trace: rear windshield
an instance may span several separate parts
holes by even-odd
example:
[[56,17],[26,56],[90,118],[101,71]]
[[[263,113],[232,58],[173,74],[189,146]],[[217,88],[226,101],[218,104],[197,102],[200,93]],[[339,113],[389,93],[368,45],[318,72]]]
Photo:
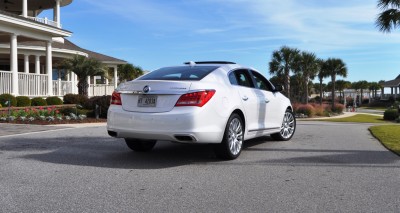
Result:
[[218,68],[218,66],[193,66],[195,67],[187,66],[181,66],[177,67],[169,67],[161,68],[157,70],[155,70],[137,79],[140,80],[176,80],[180,81],[191,80],[198,81],[205,77],[207,75],[214,70]]

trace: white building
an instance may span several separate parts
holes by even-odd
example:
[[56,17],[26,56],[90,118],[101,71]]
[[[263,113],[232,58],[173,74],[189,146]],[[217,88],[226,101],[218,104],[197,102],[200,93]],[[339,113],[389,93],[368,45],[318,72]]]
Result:
[[[65,38],[71,36],[72,32],[62,28],[61,21],[61,8],[70,4],[74,0],[2,0],[0,2],[0,94],[9,93],[18,96],[27,96],[31,97],[40,96],[62,96],[68,93],[77,93],[77,84],[78,80],[75,74],[62,70],[58,70],[55,65],[59,61],[72,57],[77,54],[94,58],[100,61],[110,67],[110,73],[113,78],[110,82],[106,79],[99,79],[99,77],[92,77],[90,80],[89,96],[111,94],[113,90],[117,85],[117,65],[127,63],[125,61],[84,49],[74,44]],[[53,10],[53,15],[52,19],[45,17],[40,17],[41,12],[45,10]]]

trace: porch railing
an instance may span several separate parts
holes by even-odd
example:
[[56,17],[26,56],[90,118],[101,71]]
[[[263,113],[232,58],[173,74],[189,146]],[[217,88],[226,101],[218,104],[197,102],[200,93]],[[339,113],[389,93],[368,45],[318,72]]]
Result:
[[46,96],[47,94],[48,85],[47,84],[48,80],[48,76],[45,74],[24,73],[18,73],[18,87],[19,95],[22,96]]
[[1,71],[0,69],[0,94],[7,93],[11,93],[12,89],[12,73],[9,71]]
[[73,93],[72,82],[69,81],[53,80],[53,95],[56,96],[63,96],[70,93]]
[[[48,96],[48,74],[22,73],[18,73],[18,95],[21,96],[36,97],[40,96],[43,97]],[[69,81],[53,80],[52,83],[53,96],[63,96],[70,93],[77,93],[77,88],[74,82]],[[89,89],[88,93],[89,97],[96,96],[111,95],[114,90],[114,85],[97,84],[95,85],[89,85]],[[12,73],[9,71],[4,71],[0,70],[0,94],[7,93],[12,93]]]
[[90,97],[95,96],[111,95],[115,88],[114,85],[98,84],[94,85],[90,85],[89,88],[88,94]]

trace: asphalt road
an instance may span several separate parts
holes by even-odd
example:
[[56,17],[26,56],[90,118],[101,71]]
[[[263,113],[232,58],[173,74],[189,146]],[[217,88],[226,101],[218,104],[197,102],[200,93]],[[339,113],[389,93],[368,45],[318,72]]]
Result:
[[400,157],[386,150],[367,130],[369,124],[349,124],[300,121],[294,139],[288,142],[274,142],[268,136],[247,142],[245,149],[236,161],[217,161],[210,146],[206,145],[185,145],[166,142],[157,144],[152,153],[135,153],[128,150],[122,140],[108,137],[104,126],[79,128],[57,129],[46,127],[52,131],[36,130],[41,132],[18,135],[0,135],[0,212],[250,212],[400,212]]

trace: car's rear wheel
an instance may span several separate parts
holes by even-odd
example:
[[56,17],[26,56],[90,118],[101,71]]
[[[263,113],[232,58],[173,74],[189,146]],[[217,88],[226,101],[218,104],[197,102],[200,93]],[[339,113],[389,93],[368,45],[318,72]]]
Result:
[[223,139],[221,143],[220,144],[216,144],[215,148],[215,152],[218,158],[222,159],[231,160],[237,158],[240,154],[242,149],[244,132],[243,123],[241,117],[237,114],[232,114],[228,120],[225,130]]
[[145,140],[135,139],[125,138],[125,141],[128,147],[132,150],[139,152],[144,152],[151,151],[156,144],[157,141],[155,140]]
[[284,115],[283,121],[280,130],[280,132],[273,134],[271,134],[271,137],[276,140],[282,141],[286,141],[291,139],[293,137],[296,127],[296,119],[294,113],[289,109],[287,109]]

